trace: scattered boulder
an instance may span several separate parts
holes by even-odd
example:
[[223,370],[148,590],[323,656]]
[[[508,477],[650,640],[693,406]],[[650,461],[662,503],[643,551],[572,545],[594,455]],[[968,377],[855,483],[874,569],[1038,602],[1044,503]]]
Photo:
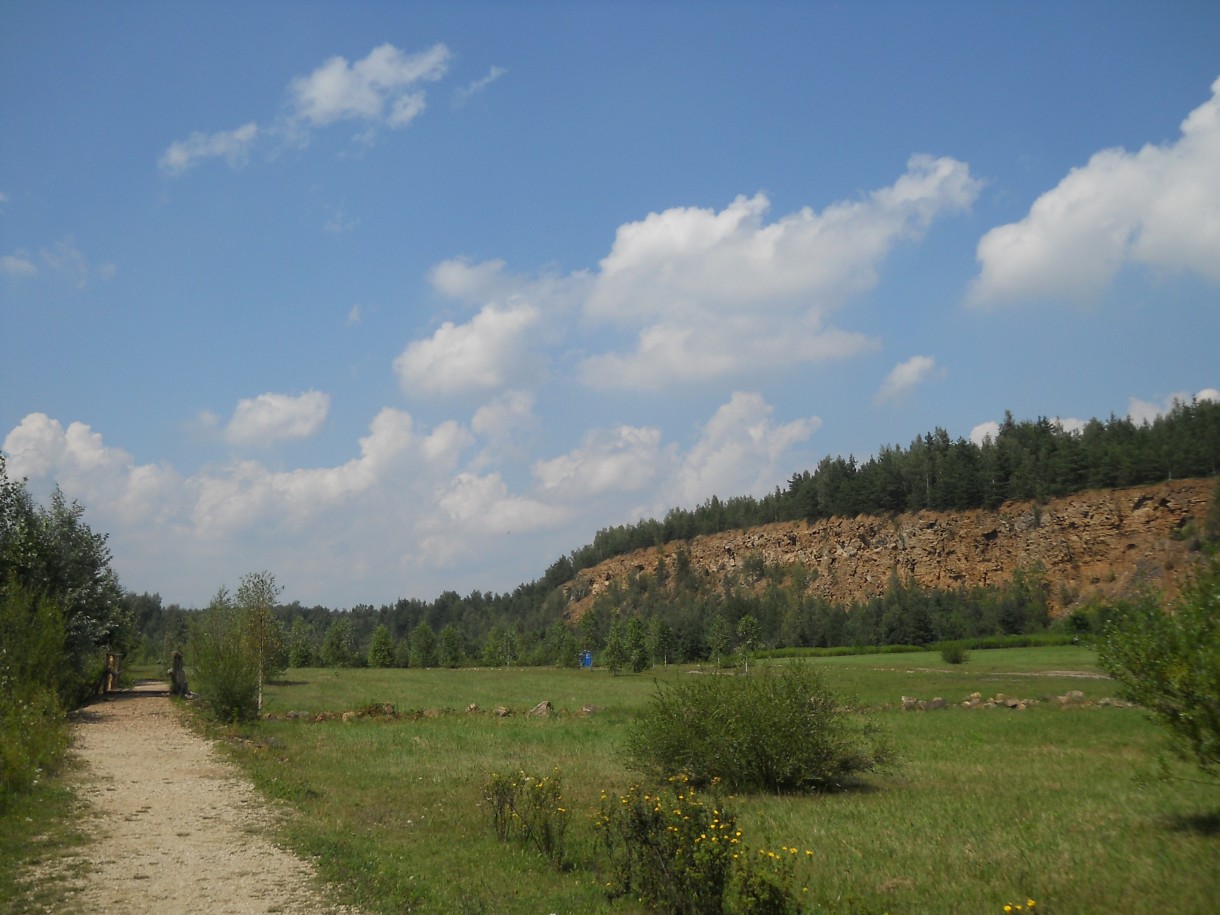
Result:
[[493,713],[496,717],[501,718],[507,717],[511,715],[511,710],[504,706],[497,706],[493,711]]
[[549,700],[544,700],[531,709],[528,713],[528,717],[549,717],[552,713],[553,709],[552,704]]
[[472,714],[481,711],[480,706],[476,703],[472,703],[467,706],[466,712]]

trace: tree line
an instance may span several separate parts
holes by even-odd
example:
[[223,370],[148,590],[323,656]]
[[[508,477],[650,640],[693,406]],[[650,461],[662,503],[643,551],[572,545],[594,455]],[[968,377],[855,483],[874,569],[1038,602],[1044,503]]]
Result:
[[[559,558],[540,578],[506,593],[445,591],[434,600],[404,599],[377,607],[363,603],[345,611],[296,603],[274,607],[286,661],[293,666],[453,666],[469,664],[575,664],[585,650],[598,655],[610,645],[615,618],[625,629],[638,619],[629,653],[638,657],[642,626],[651,662],[709,660],[735,641],[736,628],[746,616],[758,623],[757,644],[768,648],[929,644],[941,640],[1038,632],[1049,625],[1046,596],[1050,585],[1043,569],[1020,569],[1008,587],[937,591],[893,578],[883,596],[846,608],[806,594],[814,570],[767,568],[760,557],[746,557],[738,574],[712,579],[693,570],[688,553],[680,546],[671,560],[612,584],[577,625],[565,619],[567,600],[562,588],[580,571],[613,556],[665,543],[773,522],[914,511],[995,508],[1009,499],[1043,500],[1093,488],[1110,488],[1215,474],[1220,462],[1220,402],[1177,403],[1169,412],[1146,424],[1114,416],[1073,430],[1045,418],[1018,422],[1008,413],[995,434],[978,443],[937,430],[915,439],[908,448],[885,447],[863,464],[850,457],[828,457],[765,497],[712,498],[695,509],[674,508],[663,518],[600,530],[591,543]],[[128,606],[148,653],[160,656],[186,639],[191,611],[161,607],[157,595],[127,595]]]

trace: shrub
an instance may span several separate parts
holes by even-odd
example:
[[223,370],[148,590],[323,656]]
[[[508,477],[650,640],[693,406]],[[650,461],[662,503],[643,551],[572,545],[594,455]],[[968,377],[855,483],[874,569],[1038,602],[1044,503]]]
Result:
[[961,644],[957,643],[948,643],[942,646],[940,654],[942,659],[946,664],[956,665],[965,663],[968,659],[969,654],[965,647]]
[[742,837],[733,815],[721,808],[718,801],[707,802],[685,776],[670,778],[671,788],[653,795],[634,785],[626,795],[616,798],[603,794],[598,819],[598,848],[604,851],[610,865],[610,879],[606,885],[611,898],[634,894],[653,911],[697,915],[722,912],[733,860]]
[[838,789],[854,775],[884,761],[887,755],[874,729],[865,721],[847,712],[841,699],[828,689],[819,673],[809,665],[793,664],[752,677],[702,676],[661,687],[628,733],[628,757],[639,770],[664,777],[685,773],[697,786],[719,781],[729,790],[805,791]]
[[192,623],[188,648],[194,689],[219,721],[251,719],[257,715],[259,694],[259,669],[258,656],[251,646],[239,610],[222,587],[208,608]]
[[60,759],[69,742],[61,694],[71,692],[69,671],[63,661],[64,626],[61,612],[57,604],[45,598],[33,598],[22,588],[13,586],[4,593],[0,605],[0,813],[4,812],[13,796],[34,786],[41,772],[51,769]]
[[780,853],[748,850],[734,814],[727,809],[714,784],[712,795],[704,796],[685,775],[670,777],[668,786],[651,793],[633,785],[624,796],[613,797],[603,793],[597,822],[597,851],[604,854],[610,868],[606,887],[610,898],[632,895],[647,905],[650,911],[694,915],[729,912],[786,915],[800,910],[791,888],[797,849],[784,847]]
[[1212,557],[1195,570],[1177,601],[1166,611],[1151,594],[1117,610],[1106,626],[1098,650],[1099,665],[1123,686],[1124,697],[1146,708],[1169,729],[1173,751],[1208,772],[1220,766],[1220,558]]
[[564,865],[565,839],[568,821],[568,811],[563,798],[560,774],[557,769],[548,776],[534,777],[521,771],[514,775],[492,774],[483,789],[483,801],[491,811],[493,828],[499,840],[507,842],[514,839],[534,847],[557,867]]

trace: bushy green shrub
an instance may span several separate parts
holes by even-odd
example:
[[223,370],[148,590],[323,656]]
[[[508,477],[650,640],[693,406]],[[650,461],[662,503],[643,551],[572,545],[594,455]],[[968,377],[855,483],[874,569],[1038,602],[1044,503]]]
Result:
[[957,665],[965,663],[968,659],[968,652],[962,643],[945,643],[942,647],[940,653],[942,659],[946,664]]
[[259,666],[257,653],[253,649],[239,609],[235,606],[225,590],[221,589],[208,608],[192,623],[188,649],[192,688],[208,706],[212,714],[220,721],[247,720],[257,716],[259,691]]
[[814,667],[797,663],[747,677],[704,675],[660,687],[629,732],[627,744],[630,761],[643,772],[664,777],[685,773],[698,786],[719,780],[727,790],[812,791],[837,789],[847,784],[854,775],[885,761],[887,754],[877,732],[865,719],[846,710],[842,699],[832,692]]
[[51,600],[33,597],[23,588],[14,585],[4,590],[0,602],[0,813],[4,812],[12,796],[31,787],[42,772],[51,769],[59,761],[68,743],[63,696],[74,692],[71,669],[63,660],[64,628],[61,609]]
[[1177,601],[1165,610],[1151,594],[1114,611],[1098,646],[1098,664],[1122,685],[1124,696],[1146,708],[1168,728],[1174,752],[1208,772],[1220,768],[1220,557],[1212,556],[1195,570]]

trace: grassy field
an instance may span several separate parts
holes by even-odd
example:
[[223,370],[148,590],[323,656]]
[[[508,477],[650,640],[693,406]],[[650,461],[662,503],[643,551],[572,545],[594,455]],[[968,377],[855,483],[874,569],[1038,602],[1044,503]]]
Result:
[[[890,735],[901,761],[856,790],[825,796],[749,796],[731,800],[750,848],[802,848],[796,877],[811,912],[1001,913],[1005,904],[1036,900],[1038,912],[1211,913],[1220,897],[1220,789],[1199,783],[1196,770],[1174,764],[1177,780],[1142,782],[1136,776],[1152,771],[1162,734],[1137,708],[1059,707],[1055,697],[1078,689],[1091,701],[1115,695],[1114,683],[1098,676],[1091,653],[1082,647],[973,651],[967,664],[950,667],[935,653],[816,659],[830,683],[869,709]],[[374,912],[640,912],[630,900],[607,901],[592,850],[592,819],[602,792],[624,791],[635,779],[621,756],[625,730],[662,680],[692,676],[688,668],[613,677],[601,670],[292,670],[267,693],[270,719],[227,732],[234,754],[265,792],[293,809],[283,839],[316,861],[344,898]],[[491,772],[549,774],[558,769],[573,817],[567,842],[571,867],[561,872],[524,847],[497,841],[480,793]],[[956,704],[973,692],[1042,700],[1026,710],[964,709]],[[320,714],[357,710],[375,703],[393,703],[402,717],[312,720]],[[902,695],[947,699],[951,707],[938,711],[902,712]],[[545,699],[555,708],[549,719],[529,718],[525,712]],[[507,718],[490,713],[498,705],[513,710]]]

